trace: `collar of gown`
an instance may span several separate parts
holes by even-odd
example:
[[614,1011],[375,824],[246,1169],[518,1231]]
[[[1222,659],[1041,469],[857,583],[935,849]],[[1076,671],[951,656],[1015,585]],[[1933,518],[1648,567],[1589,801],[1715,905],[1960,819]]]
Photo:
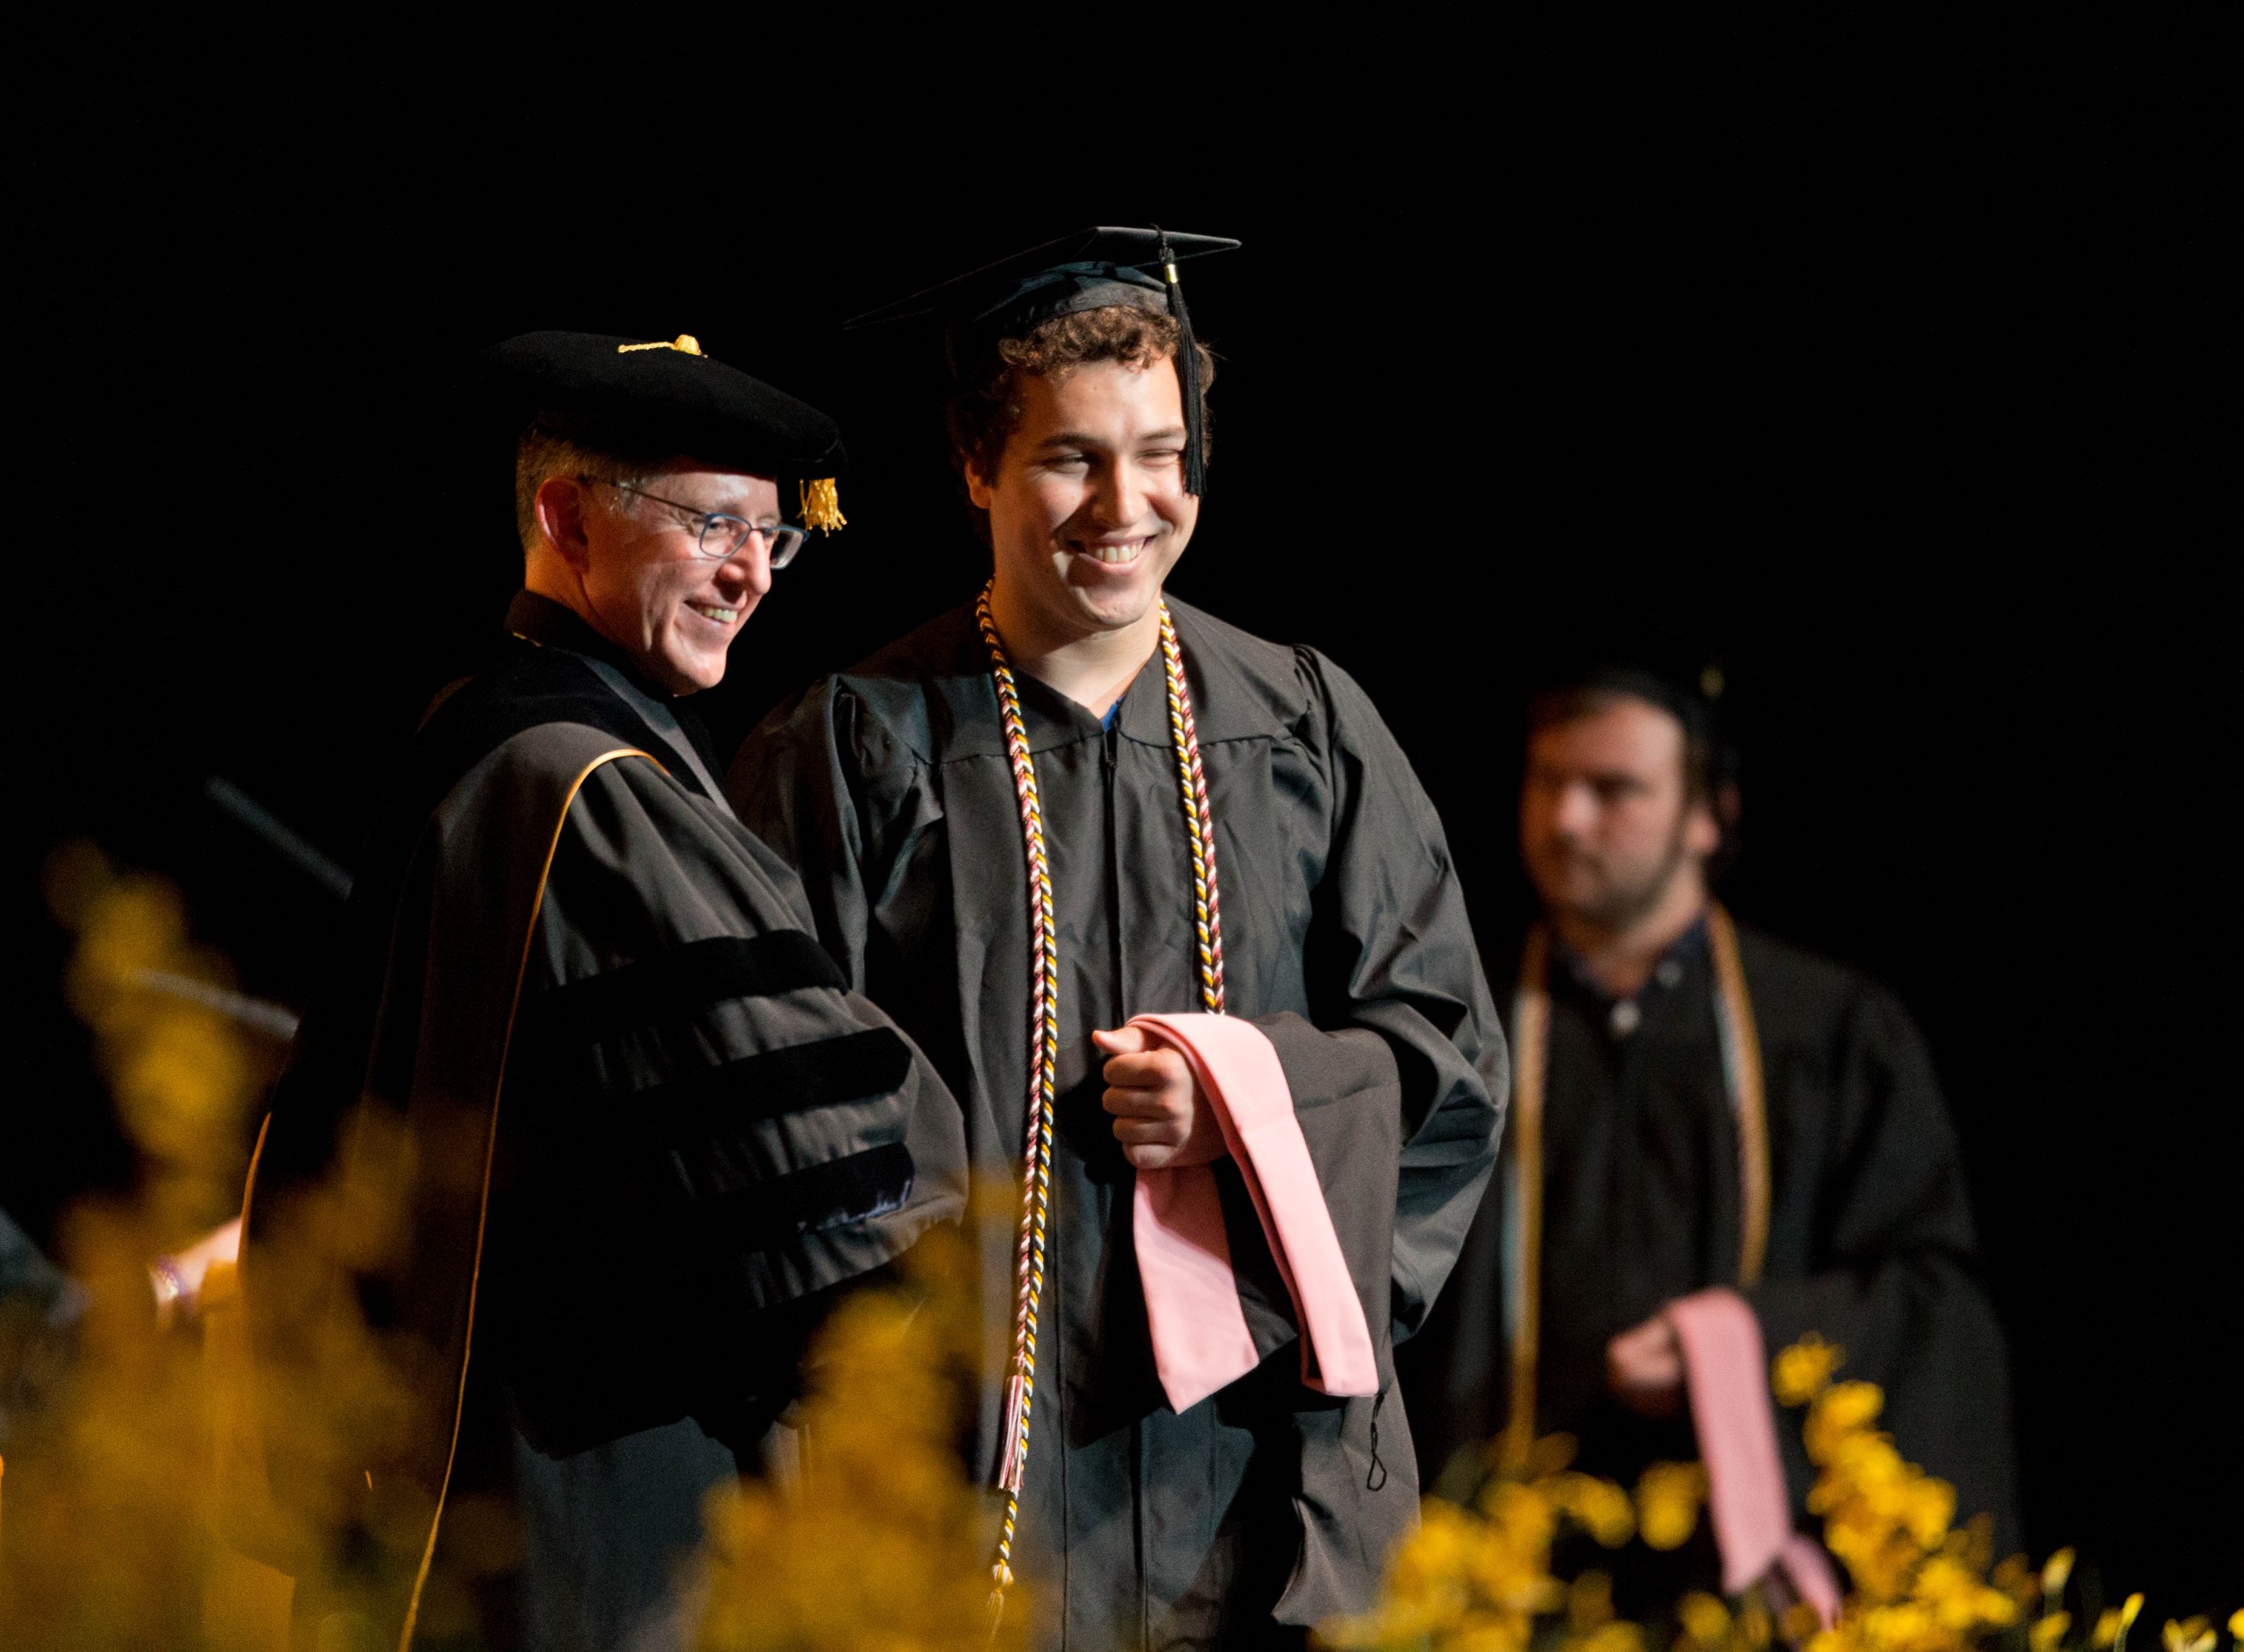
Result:
[[526,589],[518,592],[506,613],[506,629],[534,643],[562,649],[603,662],[623,672],[636,686],[659,701],[671,702],[676,698],[670,691],[648,678],[628,654],[604,637],[565,604]]
[[[1168,599],[1192,691],[1197,733],[1203,747],[1231,740],[1282,738],[1306,707],[1307,697],[1294,681],[1290,650],[1260,643],[1286,670],[1285,698],[1300,697],[1302,708],[1274,706],[1268,670],[1233,660],[1216,624],[1172,597]],[[1005,755],[989,656],[969,605],[955,611],[914,640],[920,665],[941,708],[935,732],[941,760]],[[1106,731],[1101,717],[1020,670],[1015,670],[1030,750],[1040,752],[1103,739]],[[1173,745],[1161,656],[1157,647],[1139,671],[1119,704],[1115,732],[1125,741],[1168,751]]]
[[[1708,956],[1709,943],[1704,911],[1665,950],[1632,999],[1640,1002],[1658,996],[1679,985],[1694,965]],[[1552,959],[1558,967],[1551,975],[1552,986],[1565,986],[1602,1011],[1622,1000],[1599,981],[1584,960],[1553,932],[1552,938]]]

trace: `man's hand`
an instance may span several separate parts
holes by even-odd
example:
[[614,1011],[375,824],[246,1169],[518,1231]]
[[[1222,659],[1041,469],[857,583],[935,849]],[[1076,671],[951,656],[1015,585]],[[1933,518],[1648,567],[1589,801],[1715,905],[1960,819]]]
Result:
[[1226,1150],[1218,1123],[1183,1055],[1157,1044],[1141,1030],[1127,1026],[1112,1032],[1093,1032],[1093,1043],[1109,1056],[1103,1071],[1108,1085],[1102,1102],[1114,1119],[1113,1132],[1130,1164],[1140,1169],[1162,1169],[1207,1163],[1223,1156]]
[[1611,1338],[1607,1350],[1607,1387],[1625,1407],[1648,1417],[1674,1416],[1681,1407],[1685,1372],[1681,1347],[1672,1325],[1663,1312]]

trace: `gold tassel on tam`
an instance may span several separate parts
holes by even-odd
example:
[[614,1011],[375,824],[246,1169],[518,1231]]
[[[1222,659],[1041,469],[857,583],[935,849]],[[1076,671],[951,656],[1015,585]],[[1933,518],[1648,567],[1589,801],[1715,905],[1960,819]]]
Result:
[[681,334],[673,341],[622,344],[617,346],[617,354],[659,349],[667,350],[699,357],[704,354],[697,338],[691,335]]
[[840,507],[834,479],[820,479],[799,483],[802,518],[806,526],[829,534],[847,524]]

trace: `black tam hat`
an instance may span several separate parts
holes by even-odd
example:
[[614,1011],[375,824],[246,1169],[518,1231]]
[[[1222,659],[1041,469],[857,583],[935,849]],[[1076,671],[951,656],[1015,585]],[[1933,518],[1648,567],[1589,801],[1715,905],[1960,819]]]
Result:
[[1184,486],[1196,496],[1204,490],[1204,445],[1197,346],[1177,276],[1176,264],[1191,258],[1237,249],[1238,240],[1144,228],[1097,226],[1050,241],[852,319],[850,328],[934,316],[943,323],[947,358],[955,378],[962,380],[985,365],[1001,338],[1022,337],[1040,323],[1059,315],[1117,306],[1133,307],[1173,316],[1181,334],[1175,359],[1187,426]]
[[847,466],[839,429],[827,415],[703,352],[697,340],[685,334],[665,343],[563,330],[521,334],[482,352],[480,359],[497,393],[521,423],[534,423],[585,446],[634,456],[682,455],[713,466],[797,480],[807,524],[829,530],[842,525],[834,482]]

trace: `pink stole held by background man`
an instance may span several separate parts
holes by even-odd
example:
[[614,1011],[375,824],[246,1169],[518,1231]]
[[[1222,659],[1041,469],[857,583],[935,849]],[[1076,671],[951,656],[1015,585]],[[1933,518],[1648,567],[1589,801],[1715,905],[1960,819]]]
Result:
[[1778,1444],[1765,1351],[1758,1317],[1736,1291],[1717,1287],[1672,1302],[1665,1312],[1681,1346],[1693,1423],[1708,1476],[1709,1515],[1722,1564],[1722,1591],[1735,1597],[1758,1583],[1780,1579],[1791,1595],[1812,1606],[1826,1628],[1836,1623],[1841,1605],[1839,1585],[1822,1549],[1792,1528],[1789,1495]]
[[[1184,1056],[1217,1120],[1232,1160],[1239,1168],[1296,1311],[1305,1385],[1334,1396],[1374,1396],[1379,1386],[1373,1338],[1294,1110],[1290,1089],[1271,1043],[1251,1022],[1217,1014],[1139,1015],[1127,1024]],[[1180,1413],[1254,1369],[1260,1363],[1238,1294],[1214,1167],[1200,1165],[1137,1172],[1133,1210],[1133,1235],[1157,1372],[1172,1408]]]

